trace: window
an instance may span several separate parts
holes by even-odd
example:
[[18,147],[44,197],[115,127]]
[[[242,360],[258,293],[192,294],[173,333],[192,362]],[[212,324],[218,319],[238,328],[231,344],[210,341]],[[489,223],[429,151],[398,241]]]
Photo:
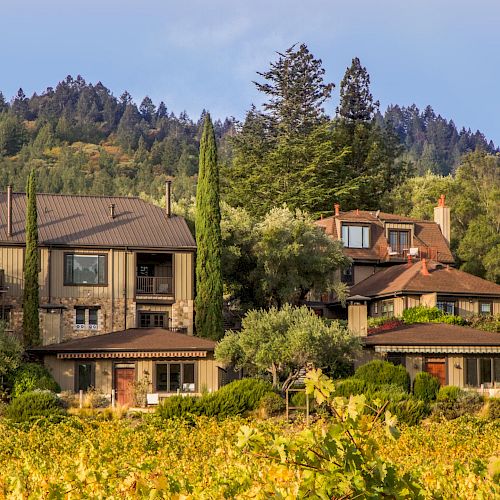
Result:
[[83,329],[98,330],[98,321],[99,307],[95,307],[75,306],[75,325],[76,329]]
[[140,328],[166,328],[168,324],[168,314],[165,312],[159,312],[139,311],[139,324]]
[[476,358],[465,358],[466,377],[465,381],[467,386],[477,387],[483,384],[492,386],[500,383],[500,357],[491,358],[487,357],[480,357]]
[[479,305],[479,314],[482,315],[487,316],[491,316],[492,314],[492,302],[480,302]]
[[65,259],[64,282],[67,285],[104,285],[107,283],[106,274],[106,255],[87,255],[65,254]]
[[392,317],[394,314],[394,301],[390,300],[392,301],[383,301],[381,304],[381,315],[385,317]]
[[7,326],[11,325],[10,324],[11,314],[11,310],[10,306],[8,307],[4,306],[0,306],[0,322],[4,323]]
[[445,314],[454,315],[455,315],[455,312],[456,304],[454,301],[438,300],[437,303],[437,308],[444,312]]
[[406,359],[405,355],[392,353],[388,353],[390,354],[387,354],[387,361],[391,363],[396,366],[401,365],[404,367],[406,366]]
[[399,254],[403,254],[404,252],[409,250],[410,244],[410,232],[406,230],[405,231],[393,230],[389,230],[389,244],[391,251]]
[[372,314],[374,315],[378,315],[379,307],[378,302],[374,302],[372,305]]
[[156,363],[156,390],[166,392],[196,392],[195,373],[195,363],[186,363],[175,362],[171,363]]
[[342,282],[348,285],[353,285],[354,283],[354,268],[352,265],[342,270],[341,278],[341,282]]
[[95,386],[95,365],[92,363],[77,363],[75,371],[76,372],[75,385],[75,389],[77,393],[79,390],[86,391],[90,388]]
[[370,240],[369,236],[370,230],[369,226],[342,225],[342,240],[345,247],[352,248],[370,248]]

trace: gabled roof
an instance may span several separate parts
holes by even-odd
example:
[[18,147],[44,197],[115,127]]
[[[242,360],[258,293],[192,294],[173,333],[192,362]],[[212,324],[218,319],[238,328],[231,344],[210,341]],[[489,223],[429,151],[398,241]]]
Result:
[[157,328],[145,329],[136,328],[105,334],[70,340],[62,343],[32,348],[32,352],[57,353],[80,352],[110,352],[117,351],[124,352],[147,351],[183,351],[198,350],[213,351],[216,345],[214,341],[207,339]]
[[500,333],[489,332],[461,326],[439,323],[419,323],[408,325],[401,325],[391,330],[369,335],[361,340],[367,346],[491,346],[500,347]]
[[337,219],[341,222],[351,223],[370,224],[371,230],[371,248],[358,249],[344,248],[345,254],[356,260],[370,260],[377,261],[383,259],[386,255],[386,251],[389,244],[385,234],[384,223],[405,223],[412,224],[414,228],[414,237],[413,246],[429,247],[436,250],[439,261],[445,263],[454,263],[454,259],[437,222],[423,220],[382,212],[377,212],[358,210],[340,212],[339,216],[333,216],[315,221],[315,224],[324,229],[326,233],[336,240],[340,239],[335,223]]
[[[50,246],[130,247],[164,249],[195,249],[196,243],[184,219],[178,216],[167,217],[165,210],[136,197],[65,195],[57,194],[37,194],[37,206],[39,241],[40,246]],[[24,193],[12,193],[12,212],[13,234],[10,238],[7,234],[7,193],[0,193],[0,244],[25,245],[25,229],[26,197]],[[110,204],[115,204],[115,218],[110,217]]]
[[494,283],[462,271],[441,264],[434,261],[427,261],[426,265],[429,275],[422,274],[422,260],[409,265],[405,264],[392,266],[377,272],[371,276],[351,287],[350,295],[362,295],[371,297],[391,295],[399,292],[414,293],[431,293],[435,292],[443,294],[460,294],[474,296],[493,296],[500,297],[500,286]]

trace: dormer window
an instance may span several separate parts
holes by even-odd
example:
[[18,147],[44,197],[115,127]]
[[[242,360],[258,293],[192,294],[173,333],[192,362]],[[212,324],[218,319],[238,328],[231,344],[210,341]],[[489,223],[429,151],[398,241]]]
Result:
[[370,230],[369,226],[354,225],[350,225],[342,224],[342,240],[345,247],[350,248],[370,248]]

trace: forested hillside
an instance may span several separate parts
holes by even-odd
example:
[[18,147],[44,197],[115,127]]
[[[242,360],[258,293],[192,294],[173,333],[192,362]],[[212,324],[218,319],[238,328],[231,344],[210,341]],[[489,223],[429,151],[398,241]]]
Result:
[[[496,146],[479,131],[458,130],[453,122],[435,114],[429,105],[422,112],[414,105],[407,107],[391,106],[382,114],[370,88],[370,76],[358,58],[354,58],[340,84],[325,81],[323,64],[303,45],[291,47],[258,73],[255,84],[264,101],[260,108],[250,105],[243,122],[228,118],[214,122],[221,170],[222,200],[238,211],[225,210],[234,220],[225,220],[226,226],[236,223],[248,228],[255,225],[274,209],[285,204],[292,210],[301,209],[315,217],[332,214],[333,202],[340,202],[342,209],[379,209],[426,218],[432,218],[432,208],[441,192],[446,194],[452,209],[452,247],[459,264],[469,271],[496,281],[500,280],[500,159]],[[173,196],[187,217],[192,217],[198,167],[198,150],[204,113],[196,120],[183,113],[177,116],[162,102],[156,104],[146,96],[138,106],[127,91],[118,98],[100,82],[94,85],[81,78],[68,76],[65,80],[28,98],[22,90],[8,103],[0,92],[0,186],[13,185],[15,190],[24,190],[29,171],[33,168],[38,172],[38,191],[91,194],[140,195],[157,202],[163,198],[165,179],[174,178]],[[334,110],[330,99],[337,90],[339,94],[339,106]],[[245,242],[236,242],[236,246],[244,253]]]

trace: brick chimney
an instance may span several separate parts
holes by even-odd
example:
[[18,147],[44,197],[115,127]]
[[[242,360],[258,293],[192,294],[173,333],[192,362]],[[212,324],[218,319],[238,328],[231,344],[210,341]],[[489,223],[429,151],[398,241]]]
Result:
[[429,276],[430,274],[427,267],[427,263],[425,257],[421,262],[421,271],[420,271],[423,276]]
[[335,203],[334,206],[334,214],[337,218],[340,214],[340,207],[339,203]]
[[115,212],[115,204],[113,203],[112,202],[109,206],[109,211],[110,209],[109,215],[111,219],[114,219],[116,215]]
[[438,200],[438,206],[434,208],[434,221],[438,224],[445,239],[448,245],[450,244],[451,229],[450,214],[450,208],[446,206],[445,201],[445,196],[443,193]]

